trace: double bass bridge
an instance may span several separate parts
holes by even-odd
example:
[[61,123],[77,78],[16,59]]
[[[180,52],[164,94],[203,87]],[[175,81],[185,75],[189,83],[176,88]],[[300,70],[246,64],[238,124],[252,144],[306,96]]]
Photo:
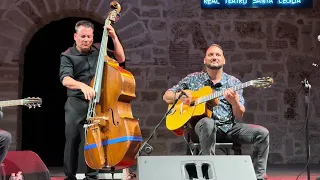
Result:
[[103,116],[101,117],[90,117],[88,120],[88,127],[96,125],[102,126],[104,127],[108,125],[108,117]]

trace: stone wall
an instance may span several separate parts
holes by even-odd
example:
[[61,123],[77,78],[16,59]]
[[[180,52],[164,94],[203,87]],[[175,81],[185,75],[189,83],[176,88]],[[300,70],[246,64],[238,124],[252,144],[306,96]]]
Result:
[[[311,63],[319,63],[320,43],[316,40],[320,30],[320,3],[314,3],[315,9],[247,9],[201,10],[199,0],[121,0],[122,16],[115,26],[118,33],[123,42],[127,58],[127,67],[135,75],[137,86],[136,91],[137,97],[133,104],[133,113],[141,122],[141,126],[144,137],[148,136],[165,113],[167,106],[162,100],[162,96],[165,90],[175,84],[183,77],[189,73],[201,70],[205,48],[213,42],[221,44],[225,52],[227,60],[225,71],[245,81],[269,75],[275,79],[275,84],[269,89],[246,88],[244,92],[247,111],[243,121],[262,125],[270,130],[270,163],[305,163],[303,90],[299,91],[301,78],[312,70]],[[21,85],[23,78],[24,53],[26,46],[34,33],[50,21],[72,16],[88,17],[102,23],[109,10],[109,1],[101,0],[0,0],[0,100],[21,98]],[[318,122],[320,118],[319,85],[319,70],[309,78],[313,88],[311,94],[310,118],[311,163],[318,163],[320,159],[320,127]],[[178,154],[185,153],[186,149],[183,138],[174,136],[162,123],[150,144],[154,145],[154,154]],[[7,109],[5,117],[0,126],[11,132],[14,137],[11,149],[19,149],[21,138],[21,120],[17,107]],[[243,149],[246,154],[250,154],[252,149],[249,145]]]

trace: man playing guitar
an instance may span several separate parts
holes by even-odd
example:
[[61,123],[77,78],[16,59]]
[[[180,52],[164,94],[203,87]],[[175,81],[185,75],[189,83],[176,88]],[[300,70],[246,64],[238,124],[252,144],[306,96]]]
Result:
[[209,86],[214,91],[224,91],[222,96],[216,105],[206,103],[208,104],[207,108],[211,110],[214,114],[210,117],[205,117],[194,123],[190,122],[191,124],[192,130],[190,131],[191,139],[197,138],[200,143],[202,155],[214,155],[214,147],[216,140],[225,140],[241,144],[253,144],[254,148],[253,159],[256,176],[258,180],[262,180],[266,178],[266,169],[269,150],[269,131],[265,128],[261,126],[235,122],[242,118],[245,111],[243,93],[242,89],[235,91],[230,88],[242,83],[235,77],[223,72],[223,67],[225,63],[225,58],[221,46],[214,44],[207,49],[205,58],[204,59],[205,71],[193,73],[183,79],[176,85],[165,92],[163,98],[168,104],[172,104],[182,91],[186,93],[186,94],[180,97],[183,104],[192,106],[192,94],[183,91],[186,90],[196,91],[205,86]]

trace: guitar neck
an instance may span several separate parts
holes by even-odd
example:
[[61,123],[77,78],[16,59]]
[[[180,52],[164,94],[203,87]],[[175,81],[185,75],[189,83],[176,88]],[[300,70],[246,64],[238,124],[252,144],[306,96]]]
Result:
[[[209,95],[205,96],[202,97],[198,99],[198,104],[200,104],[216,98],[223,96],[223,95],[225,91],[225,89],[221,91],[217,91]],[[252,83],[253,82],[249,81],[232,87],[229,89],[231,89],[235,91],[248,87],[252,85]]]
[[5,107],[14,106],[23,105],[24,103],[23,104],[23,99],[18,99],[20,100],[12,100],[4,101],[0,101],[0,107]]

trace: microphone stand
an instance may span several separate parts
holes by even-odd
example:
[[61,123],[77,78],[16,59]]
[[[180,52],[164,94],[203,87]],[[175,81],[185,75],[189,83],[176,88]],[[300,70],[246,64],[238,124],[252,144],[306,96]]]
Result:
[[306,126],[305,124],[306,141],[307,161],[306,165],[307,173],[307,180],[310,180],[310,169],[309,165],[310,157],[310,151],[309,134],[309,127],[308,129],[309,123],[309,118],[308,118],[310,102],[310,95],[311,85],[308,80],[309,76],[315,71],[318,66],[318,64],[312,63],[312,66],[316,67],[306,76],[302,82],[301,80],[302,86],[303,90],[304,88],[305,94],[304,102],[305,106],[305,118]]
[[[164,120],[165,120],[168,114],[171,113],[172,110],[175,106],[180,98],[184,95],[186,94],[182,91],[181,92],[177,99],[176,98],[173,104],[169,110],[168,110],[160,121],[154,129],[150,136],[148,138],[141,146],[139,149],[137,155],[136,153],[135,159],[137,159],[137,157],[141,155],[142,150],[149,155],[151,154],[153,149],[152,146],[147,143],[152,139],[150,138],[152,138],[156,131]],[[146,146],[148,147],[145,147]]]
[[0,109],[0,121],[2,119],[4,114],[3,115],[2,108],[1,106]]
[[[309,122],[308,114],[309,110],[310,96],[311,85],[309,83],[307,78],[306,78],[301,82],[303,87],[303,88],[305,92],[305,97],[304,101],[305,107],[305,119],[306,123],[305,127],[306,139],[307,163],[306,167],[307,169],[307,179],[310,180],[310,169],[309,165],[310,153],[309,134],[309,130],[308,126]],[[309,76],[311,74],[310,72]]]

